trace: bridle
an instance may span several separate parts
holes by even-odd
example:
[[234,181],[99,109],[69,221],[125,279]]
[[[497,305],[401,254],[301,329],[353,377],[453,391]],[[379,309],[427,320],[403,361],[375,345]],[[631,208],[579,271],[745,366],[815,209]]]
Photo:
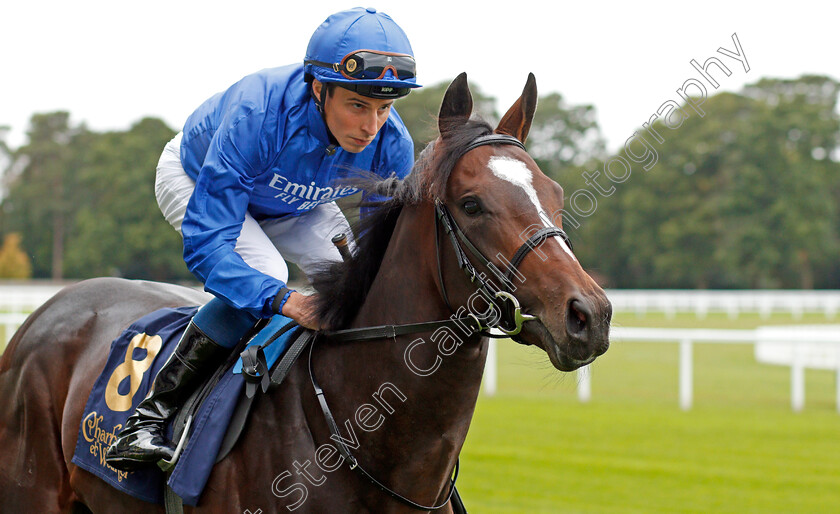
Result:
[[[457,223],[444,202],[435,198],[435,245],[439,284],[444,302],[453,314],[451,319],[399,325],[387,325],[339,330],[320,333],[322,337],[335,342],[363,341],[389,338],[416,333],[433,331],[442,327],[469,327],[473,332],[489,337],[509,337],[519,334],[525,322],[539,319],[535,316],[522,313],[520,304],[514,294],[516,288],[512,282],[513,275],[519,273],[517,268],[524,258],[547,238],[557,236],[562,237],[571,250],[571,243],[565,232],[557,227],[548,227],[541,229],[528,238],[513,255],[503,272],[487,258],[469,239]],[[439,226],[448,235],[460,267],[488,303],[498,310],[497,315],[481,316],[471,313],[456,318],[460,310],[456,311],[451,306],[443,277],[439,239]],[[383,491],[404,504],[420,510],[437,510],[445,506],[454,495],[459,465],[457,460],[446,499],[438,506],[425,506],[412,501],[389,488],[361,467],[341,438],[336,421],[327,404],[323,390],[315,379],[312,366],[312,355],[317,337],[310,344],[309,361],[309,374],[333,440],[337,445],[340,455],[350,463],[350,469],[354,469]],[[477,138],[461,151],[453,163],[471,150],[481,146],[495,144],[512,145],[524,149],[523,143],[511,136],[499,134],[490,134]],[[465,251],[464,246],[478,262],[502,283],[498,286],[483,272],[478,272]],[[489,332],[491,328],[500,330],[504,335],[498,336]]]
[[[431,331],[443,327],[470,327],[474,333],[480,333],[485,337],[506,338],[519,334],[525,321],[538,320],[536,316],[522,313],[519,301],[514,294],[516,289],[512,281],[515,275],[521,276],[517,268],[527,255],[550,237],[560,236],[571,250],[572,244],[567,234],[559,227],[545,227],[534,233],[519,247],[510,260],[502,259],[506,261],[504,273],[474,245],[460,227],[443,201],[435,198],[435,246],[438,278],[442,298],[447,307],[453,314],[450,319],[398,325],[386,325],[329,331],[322,333],[327,339],[338,342],[363,341]],[[498,311],[495,315],[480,316],[472,313],[457,317],[463,308],[456,310],[451,305],[444,280],[440,244],[440,226],[448,236],[459,266],[486,300],[494,305]],[[496,144],[512,145],[525,150],[525,145],[513,136],[498,134],[488,134],[475,139],[458,154],[456,161],[471,150],[481,146]],[[487,272],[479,272],[465,251],[464,246]],[[489,329],[499,329],[504,335],[490,334]],[[498,287],[488,274],[495,276],[502,285]]]
[[[448,235],[456,256],[459,268],[463,270],[472,283],[476,283],[479,290],[487,301],[499,309],[499,316],[495,323],[490,323],[491,319],[484,319],[485,328],[496,328],[505,335],[497,336],[484,330],[483,335],[494,337],[512,337],[521,331],[523,322],[537,320],[536,316],[523,314],[518,300],[514,294],[516,289],[512,281],[514,275],[520,275],[518,267],[527,255],[550,237],[560,236],[571,250],[572,246],[569,237],[562,229],[553,226],[540,229],[526,240],[506,263],[506,270],[502,273],[470,240],[457,223],[444,202],[436,198],[435,203],[436,218],[435,231],[435,238],[438,278],[443,299],[449,310],[455,312],[450,303],[444,282],[439,245],[439,226],[443,226],[444,232]],[[525,150],[524,144],[514,137],[501,134],[489,134],[476,139],[463,149],[456,160],[471,150],[481,146],[492,144],[504,144],[516,146]],[[479,263],[500,281],[501,287],[497,286],[486,273],[479,273],[466,254],[464,247],[477,259]]]

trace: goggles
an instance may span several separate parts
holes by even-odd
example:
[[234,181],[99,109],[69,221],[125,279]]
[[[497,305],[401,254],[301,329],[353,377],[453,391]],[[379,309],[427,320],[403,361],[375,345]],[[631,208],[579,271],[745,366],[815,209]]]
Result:
[[415,78],[416,74],[416,63],[412,55],[381,52],[370,50],[358,50],[346,55],[339,63],[328,63],[311,60],[305,63],[321,67],[331,68],[334,72],[340,72],[345,78],[357,80],[381,80],[389,69],[400,81]]

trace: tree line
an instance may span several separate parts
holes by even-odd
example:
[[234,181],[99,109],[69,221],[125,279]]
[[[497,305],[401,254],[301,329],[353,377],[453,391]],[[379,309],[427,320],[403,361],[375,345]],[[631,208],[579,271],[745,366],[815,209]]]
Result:
[[[658,120],[629,135],[627,143],[614,154],[607,154],[593,105],[569,105],[559,92],[541,96],[527,146],[542,170],[565,189],[564,227],[570,234],[582,264],[607,287],[626,288],[840,288],[840,126],[836,107],[840,84],[827,76],[805,76],[795,79],[762,79],[737,93],[720,93],[705,100],[703,116],[679,116]],[[166,281],[192,280],[183,262],[180,238],[163,219],[154,200],[154,170],[162,148],[177,132],[158,119],[144,118],[125,131],[98,132],[72,122],[68,111],[32,115],[25,145],[11,149],[0,136],[0,238],[0,277],[77,278],[110,275]],[[396,105],[419,151],[436,136],[436,114],[448,82],[417,90]],[[473,86],[476,109],[487,121],[498,121],[494,99]]]

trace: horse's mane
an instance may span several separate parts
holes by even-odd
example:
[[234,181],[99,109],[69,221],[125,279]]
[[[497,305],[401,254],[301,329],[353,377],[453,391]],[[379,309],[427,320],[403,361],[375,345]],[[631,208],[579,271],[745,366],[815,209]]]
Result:
[[445,199],[446,186],[450,174],[463,149],[478,137],[492,132],[490,125],[479,119],[472,119],[447,131],[446,138],[430,142],[421,153],[410,174],[402,181],[361,176],[352,180],[352,185],[368,193],[390,195],[390,199],[372,206],[363,204],[363,208],[372,210],[354,224],[354,232],[357,236],[355,250],[349,261],[332,264],[308,277],[319,294],[315,307],[315,313],[325,329],[334,330],[348,327],[363,303],[378,272],[403,206],[414,205],[437,198]]

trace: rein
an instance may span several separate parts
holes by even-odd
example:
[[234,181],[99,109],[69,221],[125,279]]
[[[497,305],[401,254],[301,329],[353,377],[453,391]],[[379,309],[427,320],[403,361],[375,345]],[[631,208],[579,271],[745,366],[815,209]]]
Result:
[[[443,299],[448,309],[454,313],[451,319],[398,325],[386,325],[321,332],[323,337],[336,342],[363,341],[394,338],[398,336],[433,331],[442,327],[452,327],[467,328],[486,337],[508,337],[519,334],[524,322],[539,319],[534,315],[523,314],[518,300],[513,294],[516,289],[511,280],[514,274],[519,274],[517,267],[528,254],[549,237],[559,236],[571,247],[570,239],[562,229],[555,227],[546,227],[533,234],[514,254],[504,274],[473,244],[459,226],[443,201],[435,198],[435,245],[439,282]],[[439,245],[439,225],[448,235],[457,259],[459,267],[478,288],[490,304],[499,309],[498,316],[480,317],[472,313],[459,317],[453,317],[458,313],[450,304],[443,277]],[[442,504],[435,506],[423,506],[403,496],[389,488],[361,467],[346,445],[341,440],[335,419],[328,405],[323,391],[315,377],[312,365],[312,356],[317,336],[311,342],[309,357],[309,372],[311,381],[331,434],[331,439],[338,442],[339,453],[350,463],[350,469],[355,470],[388,495],[407,505],[420,510],[437,510],[445,506],[454,495],[460,461],[456,462],[448,494]],[[461,151],[456,160],[471,150],[483,145],[504,144],[526,149],[521,141],[511,136],[499,134],[490,134],[477,138]],[[502,287],[498,287],[483,273],[479,273],[464,250],[464,245],[478,262],[501,280]],[[490,327],[501,330],[504,334],[500,336],[489,332]]]
[[331,439],[337,443],[339,452],[350,464],[350,469],[358,472],[384,492],[400,502],[419,510],[437,510],[447,505],[453,496],[458,475],[459,467],[459,458],[456,462],[448,493],[442,503],[435,506],[425,506],[409,499],[386,486],[363,468],[344,443],[338,432],[338,426],[325,398],[324,392],[315,378],[312,366],[312,355],[315,344],[314,340],[310,347],[308,367],[311,381],[331,434]]

